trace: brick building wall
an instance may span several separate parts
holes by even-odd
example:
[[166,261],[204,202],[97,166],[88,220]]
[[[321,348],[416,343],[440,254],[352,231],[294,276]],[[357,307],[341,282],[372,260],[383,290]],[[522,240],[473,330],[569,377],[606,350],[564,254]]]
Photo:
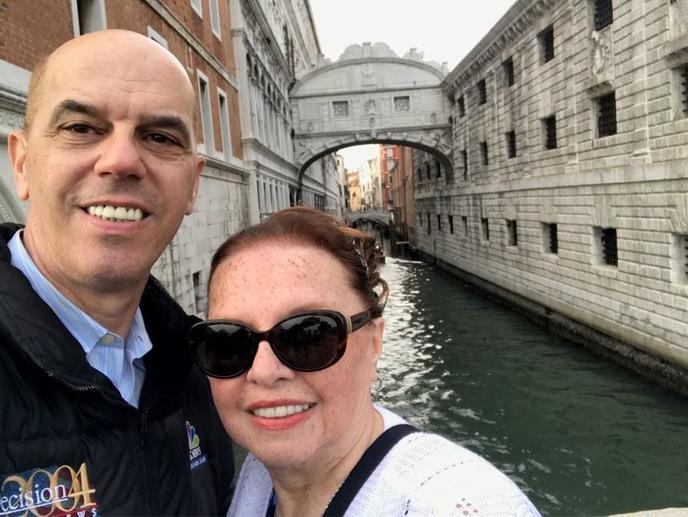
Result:
[[[519,0],[493,29],[449,75],[444,83],[453,97],[454,177],[421,174],[416,185],[418,244],[427,253],[452,266],[545,307],[545,315],[555,312],[686,369],[688,362],[688,177],[685,160],[688,155],[688,95],[681,83],[688,78],[688,35],[685,24],[688,2],[677,0],[614,0],[610,24],[599,26],[598,18],[607,1]],[[449,232],[448,217],[453,217],[454,233]]]
[[[1,0],[0,5],[0,126],[0,219],[14,219],[26,210],[26,206],[2,206],[12,202],[11,170],[6,159],[6,135],[21,124],[30,72],[39,59],[79,32],[109,28],[127,29],[147,35],[166,46],[184,65],[200,99],[199,76],[207,80],[209,111],[204,114],[199,101],[195,131],[200,151],[207,159],[194,212],[184,220],[178,233],[152,270],[186,311],[201,314],[206,310],[207,274],[213,251],[230,235],[248,225],[248,186],[242,156],[238,90],[233,52],[228,2],[217,1],[217,22],[214,28],[209,7],[217,0],[201,0],[201,14],[194,10],[190,0],[150,0],[94,1],[89,3],[98,15],[91,19],[79,19],[78,3],[67,0]],[[224,92],[227,115],[225,129],[230,144],[225,149],[218,88]],[[209,116],[213,145],[209,145],[210,138],[204,138],[203,117]]]

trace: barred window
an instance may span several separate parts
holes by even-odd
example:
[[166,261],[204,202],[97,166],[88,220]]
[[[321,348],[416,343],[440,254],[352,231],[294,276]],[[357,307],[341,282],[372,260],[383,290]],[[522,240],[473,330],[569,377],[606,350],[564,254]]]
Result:
[[467,150],[465,149],[461,151],[463,166],[463,176],[465,181],[469,180],[468,179],[468,157]]
[[448,217],[449,226],[450,234],[454,234],[454,228],[453,215],[449,214]]
[[416,171],[416,177],[417,181],[421,181],[422,179],[422,171],[420,167],[418,167]]
[[427,181],[431,179],[431,171],[430,164],[427,162],[425,162],[425,167]]
[[468,236],[468,220],[467,216],[461,216],[462,230],[463,236],[466,237]]
[[484,142],[480,142],[481,156],[483,165],[486,166],[489,164],[489,161],[488,146],[486,141],[482,141]]
[[594,29],[598,31],[610,25],[613,21],[613,11],[612,0],[594,0]]
[[489,241],[489,223],[488,218],[481,218],[481,223],[482,237],[484,241]]
[[430,234],[431,234],[431,220],[430,213],[427,213],[427,233]]
[[599,227],[595,229],[595,237],[598,242],[598,248],[599,252],[598,259],[600,263],[613,266],[618,266],[617,230],[614,228],[603,228]]
[[406,112],[410,111],[410,96],[399,96],[394,98],[394,112]]
[[515,82],[514,71],[514,67],[513,58],[509,57],[508,59],[503,62],[502,66],[504,74],[505,85],[508,87],[512,86]]
[[598,120],[598,134],[599,138],[613,135],[617,133],[616,111],[615,96],[615,92],[611,92],[607,94],[597,98]]
[[441,214],[437,214],[436,216],[437,220],[437,227],[438,231],[441,231],[442,229],[441,218]]
[[541,59],[541,63],[546,63],[554,58],[554,36],[553,25],[551,25],[539,33],[538,37],[540,50]]
[[547,253],[558,254],[558,229],[556,223],[543,223],[543,237],[544,251]]
[[440,162],[436,159],[435,158],[434,162],[436,174],[436,177],[439,178],[441,177],[441,166]]
[[682,111],[684,114],[688,114],[688,63],[678,68],[680,80],[680,93],[681,97]]
[[517,220],[512,220],[506,219],[507,239],[507,244],[510,246],[518,246],[518,239]]
[[463,95],[461,95],[458,99],[459,118],[460,117],[464,117],[465,115],[465,100]]
[[672,234],[672,249],[671,253],[672,263],[672,281],[684,284],[688,283],[688,235],[682,234]]
[[512,131],[507,132],[505,136],[506,137],[507,157],[509,158],[513,158],[517,156],[516,143],[516,135],[514,130],[510,130]]
[[544,147],[549,150],[556,149],[558,145],[557,142],[556,119],[555,115],[553,115],[544,119],[543,120],[543,125]]
[[479,81],[478,80],[477,87],[479,98],[479,104],[482,105],[486,103],[487,101],[487,96],[486,83],[485,79],[483,79]]

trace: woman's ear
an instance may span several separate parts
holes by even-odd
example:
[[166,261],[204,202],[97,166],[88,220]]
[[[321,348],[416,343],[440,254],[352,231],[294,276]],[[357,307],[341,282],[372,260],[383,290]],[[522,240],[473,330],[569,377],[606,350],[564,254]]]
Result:
[[375,381],[377,377],[377,362],[382,352],[383,348],[384,321],[384,317],[379,317],[371,320],[372,327],[371,331],[373,335],[372,346],[372,350],[371,350],[373,362],[373,367],[371,383]]

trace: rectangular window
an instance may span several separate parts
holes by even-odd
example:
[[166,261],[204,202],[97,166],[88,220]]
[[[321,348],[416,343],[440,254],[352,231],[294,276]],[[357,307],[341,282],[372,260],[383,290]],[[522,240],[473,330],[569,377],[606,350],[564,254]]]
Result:
[[441,214],[437,214],[436,216],[437,220],[437,227],[438,231],[441,231],[442,229],[441,218]]
[[482,237],[483,241],[489,241],[489,223],[488,218],[481,218],[481,225]]
[[349,117],[349,101],[332,101],[333,117],[337,118]]
[[486,167],[489,163],[489,159],[488,148],[487,142],[483,141],[484,142],[480,142],[480,147],[482,160],[482,164]]
[[469,180],[468,179],[468,157],[467,150],[465,149],[461,151],[462,160],[463,164],[463,176],[465,181]]
[[514,67],[513,58],[510,57],[502,63],[502,69],[503,69],[505,85],[508,87],[513,86],[515,82],[514,71]]
[[394,112],[410,112],[410,96],[394,96]]
[[672,234],[671,265],[672,263],[672,280],[677,283],[684,284],[688,284],[688,235],[683,234]]
[[545,149],[549,150],[552,149],[556,149],[558,145],[557,142],[556,117],[553,115],[542,120],[543,136]]
[[613,135],[617,133],[616,111],[615,98],[615,92],[611,92],[596,99],[598,115],[598,136],[600,138]]
[[539,33],[538,37],[540,52],[541,59],[541,63],[545,63],[548,62],[554,58],[554,38],[553,25],[551,25]]
[[75,36],[98,31],[106,29],[106,14],[104,0],[72,0],[72,6],[73,28]]
[[688,115],[688,64],[684,64],[684,65],[678,68],[677,70],[679,78],[679,88],[681,101],[681,105],[682,111],[684,115]]
[[221,131],[223,150],[224,155],[226,160],[229,160],[232,154],[231,143],[231,137],[229,121],[229,113],[227,105],[227,98],[225,93],[218,88],[218,96],[221,127]]
[[210,96],[208,80],[200,71],[197,71],[198,76],[199,96],[201,111],[203,141],[205,148],[205,153],[210,156],[214,153],[214,142],[212,116]]
[[506,219],[507,241],[508,246],[518,246],[518,241],[517,220],[512,220]]
[[486,82],[485,79],[483,79],[479,81],[478,80],[477,87],[479,99],[479,104],[481,105],[486,104],[487,100]]
[[517,156],[516,141],[516,135],[514,129],[505,134],[506,145],[507,153],[507,158],[514,158]]
[[450,234],[454,234],[454,228],[453,215],[449,214],[448,217],[449,226]]
[[149,38],[158,43],[162,46],[166,48],[169,48],[167,39],[163,37],[163,36],[154,29],[148,25],[147,29],[147,33]]
[[427,213],[427,232],[429,236],[431,233],[431,220],[430,213]]
[[595,227],[594,230],[595,245],[598,263],[613,266],[618,266],[617,232],[615,228],[609,228]]
[[203,14],[202,9],[202,0],[190,0],[191,6],[193,10],[198,16],[202,18]]
[[458,99],[459,118],[460,117],[464,117],[465,115],[465,99],[463,95],[461,95]]
[[464,237],[467,237],[468,235],[468,220],[467,216],[461,216],[462,228],[462,232]]
[[610,25],[613,21],[613,11],[612,0],[594,0],[594,30],[598,31]]
[[556,223],[543,223],[542,230],[543,249],[545,253],[558,254],[558,229]]
[[441,165],[439,161],[435,159],[434,162],[435,169],[436,173],[436,177],[439,178],[441,177],[441,172],[442,170]]
[[211,26],[213,34],[219,38],[217,39],[221,39],[221,29],[219,9],[218,0],[209,0],[210,12]]

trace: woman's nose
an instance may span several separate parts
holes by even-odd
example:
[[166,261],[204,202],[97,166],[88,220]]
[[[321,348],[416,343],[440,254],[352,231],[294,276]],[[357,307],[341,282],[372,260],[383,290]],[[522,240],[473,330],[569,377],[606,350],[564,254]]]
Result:
[[268,342],[264,340],[259,343],[258,348],[251,367],[247,373],[247,380],[264,385],[269,385],[280,379],[288,379],[294,377],[294,371],[283,364],[275,354]]

